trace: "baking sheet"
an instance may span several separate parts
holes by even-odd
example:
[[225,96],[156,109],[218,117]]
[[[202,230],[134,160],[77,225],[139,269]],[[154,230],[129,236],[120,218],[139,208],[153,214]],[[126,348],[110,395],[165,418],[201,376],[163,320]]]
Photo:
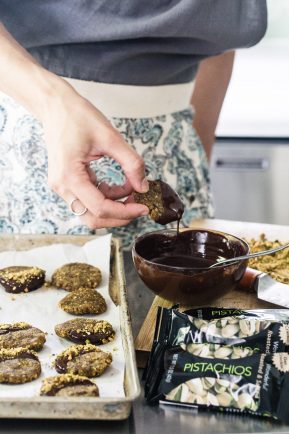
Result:
[[[84,315],[80,317],[104,319],[111,323],[116,332],[116,336],[113,342],[100,346],[100,348],[111,352],[113,356],[113,361],[111,365],[102,376],[94,380],[98,385],[100,392],[100,397],[107,398],[107,397],[120,398],[125,396],[123,384],[125,361],[120,330],[120,316],[119,307],[115,306],[109,295],[109,280],[111,235],[105,235],[92,240],[81,246],[73,244],[54,244],[23,251],[8,251],[0,253],[0,260],[1,268],[13,265],[30,265],[37,266],[46,270],[46,280],[50,280],[52,274],[55,269],[66,263],[73,262],[84,262],[96,266],[101,270],[103,278],[101,284],[97,289],[104,297],[107,303],[108,310],[100,315]],[[39,392],[43,378],[58,374],[52,366],[55,355],[69,347],[73,343],[57,336],[54,331],[55,325],[77,317],[61,310],[58,306],[58,302],[67,295],[67,291],[50,287],[44,287],[29,293],[14,294],[8,293],[0,285],[0,323],[9,323],[21,321],[25,321],[47,333],[46,342],[43,349],[38,354],[42,368],[42,373],[39,379],[22,385],[0,385],[0,397],[4,398],[31,397],[39,396]]]

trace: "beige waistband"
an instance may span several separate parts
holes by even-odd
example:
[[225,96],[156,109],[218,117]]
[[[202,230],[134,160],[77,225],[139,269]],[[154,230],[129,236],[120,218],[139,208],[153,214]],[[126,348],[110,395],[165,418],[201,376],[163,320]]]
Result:
[[108,117],[133,118],[139,118],[152,117],[172,113],[183,110],[189,107],[194,84],[193,82],[181,84],[154,86],[137,86],[127,85],[109,84],[65,78],[75,89],[77,92],[87,99]]

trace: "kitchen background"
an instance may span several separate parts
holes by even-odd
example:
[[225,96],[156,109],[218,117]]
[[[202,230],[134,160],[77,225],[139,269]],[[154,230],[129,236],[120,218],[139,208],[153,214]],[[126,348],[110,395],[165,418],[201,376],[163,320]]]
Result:
[[215,198],[216,218],[279,224],[289,224],[289,0],[268,0],[268,29],[265,37],[257,46],[237,51],[235,65],[232,78],[221,114],[217,130],[217,139],[211,162],[211,172],[213,192]]

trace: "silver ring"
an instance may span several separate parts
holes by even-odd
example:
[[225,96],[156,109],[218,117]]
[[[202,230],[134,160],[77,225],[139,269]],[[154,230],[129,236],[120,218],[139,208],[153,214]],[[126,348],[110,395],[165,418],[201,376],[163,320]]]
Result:
[[79,200],[78,198],[73,198],[75,199],[72,199],[69,205],[71,212],[76,216],[81,216],[85,214],[88,210],[86,207],[82,208],[84,209],[78,212],[73,209],[73,205],[76,201],[80,201]]
[[98,190],[101,185],[102,184],[106,182],[103,180],[102,180],[100,181],[96,184],[96,187]]

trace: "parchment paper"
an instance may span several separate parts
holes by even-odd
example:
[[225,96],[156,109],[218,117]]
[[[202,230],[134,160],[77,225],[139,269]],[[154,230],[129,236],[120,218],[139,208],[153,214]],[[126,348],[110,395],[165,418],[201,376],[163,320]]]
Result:
[[[98,385],[101,397],[125,397],[123,384],[124,376],[124,356],[121,337],[120,326],[119,308],[115,306],[110,298],[108,288],[109,276],[111,235],[105,235],[88,242],[82,246],[78,246],[71,244],[55,244],[24,251],[9,251],[0,253],[0,268],[15,265],[24,265],[38,266],[46,271],[46,280],[50,280],[54,270],[64,264],[71,262],[83,262],[96,266],[101,270],[103,278],[101,284],[97,289],[104,297],[107,303],[108,310],[100,315],[85,315],[85,317],[97,319],[105,319],[111,323],[116,332],[115,341],[99,346],[105,351],[111,351],[114,360],[111,365],[102,376],[92,380]],[[55,325],[77,317],[64,312],[58,305],[59,301],[67,295],[67,291],[50,287],[44,287],[29,293],[13,294],[5,292],[4,288],[0,284],[0,323],[10,323],[22,321],[27,322],[47,333],[44,348],[38,354],[42,369],[41,378],[22,385],[12,385],[0,384],[0,397],[31,397],[39,395],[42,380],[49,376],[58,375],[52,365],[55,356],[73,344],[65,339],[58,337],[53,330]]]

